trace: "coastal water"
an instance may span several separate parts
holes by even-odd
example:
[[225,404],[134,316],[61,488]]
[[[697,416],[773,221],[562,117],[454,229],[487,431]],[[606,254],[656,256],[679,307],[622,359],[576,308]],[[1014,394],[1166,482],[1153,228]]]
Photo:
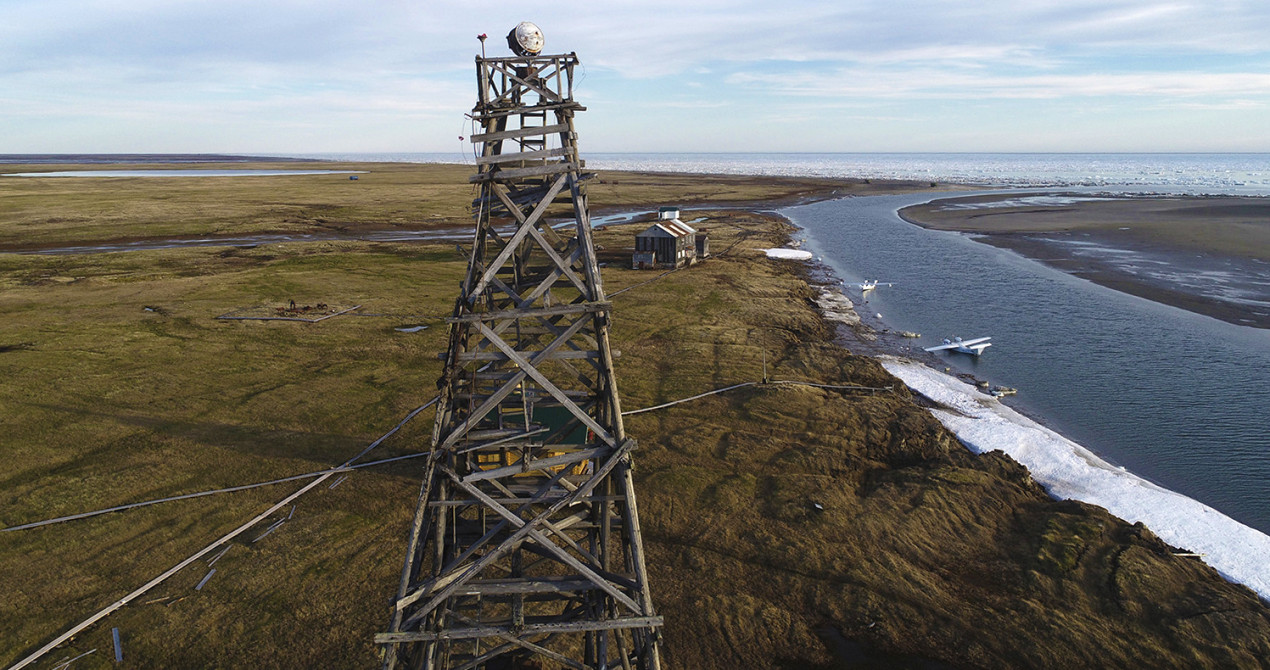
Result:
[[590,156],[588,166],[596,169],[663,170],[686,172],[893,179],[1012,186],[1044,186],[1061,185],[1094,186],[1118,185],[1193,188],[1199,192],[1262,193],[1270,189],[1270,156],[1263,154],[1099,154],[929,153],[799,154],[762,153],[758,154],[668,154],[664,155],[598,154]]
[[879,314],[888,326],[925,334],[912,345],[915,354],[949,336],[992,336],[993,346],[980,358],[943,353],[938,364],[1020,390],[1010,403],[1110,461],[1161,485],[1203,502],[1250,526],[1270,533],[1270,499],[1264,494],[1270,478],[1270,436],[1265,429],[1270,407],[1264,388],[1270,379],[1270,331],[1237,326],[1107,289],[957,233],[926,230],[898,219],[897,208],[931,199],[932,195],[847,198],[782,211],[806,231],[806,247],[849,282],[874,279],[897,284],[871,292],[860,313]]
[[[1270,194],[1270,154],[1140,153],[641,153],[600,153],[587,151],[585,157],[588,169],[811,177],[894,179],[1002,186],[1104,186],[1163,187],[1175,192],[1253,195]],[[470,150],[428,153],[334,153],[292,154],[287,158],[359,161],[423,162],[475,164]]]

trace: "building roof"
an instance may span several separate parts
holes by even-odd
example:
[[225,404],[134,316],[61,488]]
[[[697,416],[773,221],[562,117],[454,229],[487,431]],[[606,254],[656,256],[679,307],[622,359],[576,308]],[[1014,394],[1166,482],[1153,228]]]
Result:
[[648,236],[658,230],[672,237],[677,238],[695,234],[697,231],[676,218],[677,219],[659,221],[637,235],[637,237]]

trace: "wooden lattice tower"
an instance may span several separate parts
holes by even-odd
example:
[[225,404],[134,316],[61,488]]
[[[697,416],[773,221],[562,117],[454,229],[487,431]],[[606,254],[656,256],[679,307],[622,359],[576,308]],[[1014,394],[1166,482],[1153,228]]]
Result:
[[386,647],[385,668],[659,668],[659,618],[651,601],[631,473],[632,440],[625,435],[609,340],[611,305],[605,298],[592,238],[574,125],[573,74],[578,58],[568,55],[476,59],[480,98],[472,114],[482,131],[470,138],[477,148],[476,230],[467,271],[449,326],[449,342],[429,460],[389,632],[375,638]]

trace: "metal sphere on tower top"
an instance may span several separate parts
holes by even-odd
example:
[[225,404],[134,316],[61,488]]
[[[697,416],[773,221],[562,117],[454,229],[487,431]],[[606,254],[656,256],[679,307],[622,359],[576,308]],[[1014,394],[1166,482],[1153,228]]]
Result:
[[534,23],[526,21],[518,24],[507,36],[508,44],[511,49],[517,56],[526,57],[536,56],[542,51],[544,44],[544,37],[540,29]]

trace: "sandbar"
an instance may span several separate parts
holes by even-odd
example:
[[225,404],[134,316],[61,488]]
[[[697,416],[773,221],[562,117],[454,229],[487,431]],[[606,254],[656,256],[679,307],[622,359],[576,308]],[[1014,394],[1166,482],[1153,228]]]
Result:
[[1054,192],[1030,194],[998,194],[942,199],[900,210],[901,218],[926,228],[972,233],[980,241],[1004,248],[1107,287],[1243,326],[1270,328],[1270,198],[1227,196],[1214,197],[1094,195]]

